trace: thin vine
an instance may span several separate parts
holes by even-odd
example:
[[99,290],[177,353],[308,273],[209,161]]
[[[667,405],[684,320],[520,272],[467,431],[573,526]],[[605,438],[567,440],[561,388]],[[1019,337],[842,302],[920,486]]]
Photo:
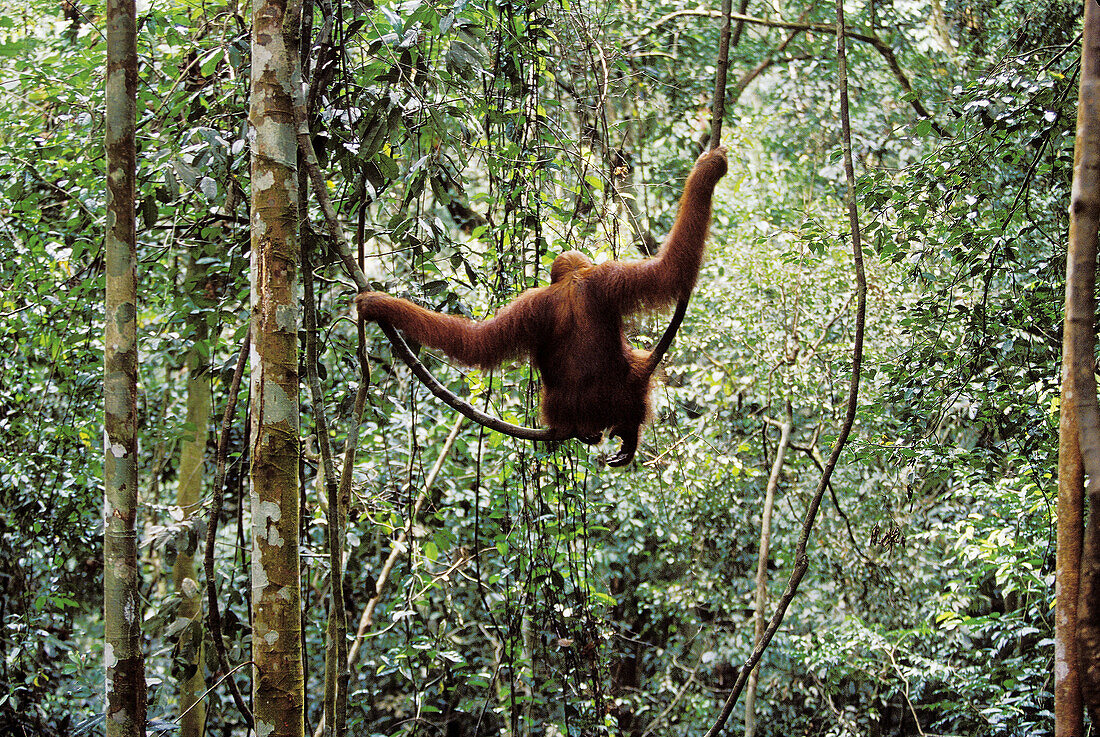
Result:
[[851,142],[845,38],[845,22],[842,0],[836,0],[837,19],[835,29],[837,40],[838,84],[840,95],[841,138],[847,187],[846,197],[857,286],[857,302],[851,373],[845,417],[814,494],[804,515],[802,530],[793,556],[795,564],[785,590],[767,627],[739,672],[736,680],[713,727],[707,732],[706,737],[716,737],[720,734],[748,681],[749,677],[781,625],[788,609],[809,566],[807,547],[817,514],[842,451],[853,428],[857,409],[864,339],[867,288],[862,253],[861,233],[855,197],[855,178]]

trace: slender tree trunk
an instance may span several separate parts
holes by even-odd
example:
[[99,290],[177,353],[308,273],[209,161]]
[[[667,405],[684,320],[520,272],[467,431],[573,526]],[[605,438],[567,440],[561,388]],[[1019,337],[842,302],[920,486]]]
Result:
[[949,57],[955,58],[957,51],[951,38],[949,25],[947,21],[943,6],[942,0],[932,0],[931,5],[931,16],[930,20],[933,30],[933,36],[940,47]]
[[[330,725],[329,732],[334,737],[343,737],[346,733],[347,688],[350,677],[347,661],[347,623],[343,590],[344,560],[344,532],[347,522],[347,501],[338,486],[324,405],[324,397],[317,369],[318,361],[317,349],[318,333],[309,251],[302,251],[305,293],[306,365],[315,419],[315,425],[322,462],[318,472],[317,494],[324,493],[327,500],[326,531],[330,563],[330,602],[326,636],[324,696],[324,723]],[[350,467],[344,473],[351,474]]]
[[838,85],[840,93],[841,140],[847,189],[845,198],[850,224],[857,300],[852,355],[852,366],[844,420],[822,472],[817,488],[805,512],[802,529],[793,555],[794,565],[785,591],[777,602],[773,616],[749,658],[740,671],[715,723],[705,737],[718,737],[725,725],[751,673],[780,626],[804,576],[809,567],[809,559],[806,552],[819,508],[833,472],[854,425],[857,412],[866,319],[866,305],[867,285],[862,250],[862,243],[855,189],[854,163],[852,154],[845,41],[846,34],[843,0],[837,0],[835,34],[837,38]]
[[[180,657],[174,666],[183,670],[179,674],[180,737],[203,737],[205,724],[205,703],[202,699],[206,689],[204,666],[202,592],[198,584],[195,563],[198,541],[196,536],[194,544],[178,552],[172,569],[175,588],[180,597],[178,643]],[[209,364],[199,347],[207,338],[205,317],[200,314],[193,328],[195,338],[186,358],[187,378],[187,397],[186,424],[195,429],[192,435],[181,440],[177,502],[185,520],[199,516],[203,484],[205,452],[209,433],[211,398]],[[206,270],[191,257],[188,262],[186,281],[195,301],[202,300],[202,279]]]
[[239,350],[236,365],[226,393],[226,405],[219,430],[215,470],[212,484],[213,490],[204,550],[204,569],[206,580],[208,627],[218,660],[217,681],[226,683],[235,704],[250,731],[255,727],[252,713],[237,685],[230,666],[223,637],[216,579],[214,552],[220,518],[224,503],[225,470],[231,430],[235,414],[237,399],[251,341],[250,330]]
[[[1079,734],[1072,714],[1072,671],[1076,665],[1081,686],[1081,696],[1094,724],[1100,723],[1100,409],[1097,405],[1095,370],[1095,298],[1097,243],[1097,229],[1100,224],[1100,15],[1095,2],[1087,2],[1085,7],[1074,168],[1067,261],[1066,306],[1064,336],[1068,415],[1061,428],[1077,424],[1077,450],[1088,482],[1089,516],[1085,529],[1079,577],[1076,619],[1076,663],[1072,663],[1070,650],[1056,650],[1056,664],[1067,670],[1056,674],[1056,683],[1062,683],[1062,695],[1071,699],[1056,705],[1065,735]],[[1067,549],[1060,551],[1059,587],[1072,585],[1073,529],[1058,530],[1067,537]],[[1060,491],[1060,512],[1064,505],[1071,516],[1075,502],[1072,475],[1067,475]],[[1063,625],[1062,635],[1071,623],[1071,606],[1063,602],[1056,625]],[[1073,644],[1073,637],[1056,643],[1059,647]],[[1063,521],[1067,527],[1075,525],[1071,518]]]
[[[789,419],[780,426],[781,434],[766,489],[764,505],[762,515],[757,572],[755,581],[756,587],[754,621],[754,647],[762,640],[767,622],[766,612],[767,600],[767,568],[770,552],[771,522],[773,514],[775,497],[786,451],[790,443],[791,423]],[[755,708],[755,696],[758,680],[759,664],[750,673],[746,691],[745,716],[745,737],[754,737],[756,731]]]
[[286,39],[287,0],[253,0],[250,128],[253,133],[252,165],[251,242],[251,426],[253,645],[255,672],[253,691],[256,733],[269,737],[299,737],[304,734],[304,680],[302,656],[300,573],[298,549],[299,509],[298,293],[297,180],[291,58]]
[[105,248],[104,424],[104,585],[106,734],[110,737],[144,735],[146,714],[144,670],[141,635],[142,609],[138,591],[137,537],[137,388],[135,185],[136,181],[135,104],[137,74],[135,6],[133,0],[109,0],[107,6],[106,132],[107,186],[107,224]]
[[[305,364],[312,403],[318,448],[322,462],[318,474],[317,493],[324,493],[327,500],[326,533],[330,564],[330,599],[326,633],[323,711],[322,723],[333,737],[344,737],[346,729],[347,694],[350,672],[347,663],[347,624],[343,584],[344,574],[344,532],[347,522],[347,499],[340,493],[326,415],[324,397],[318,370],[318,331],[310,251],[303,245],[301,254],[304,275],[305,327]],[[300,0],[289,0],[287,7],[288,42],[296,115],[296,128],[299,161],[307,156],[300,143],[303,137],[309,139],[309,114],[302,76],[305,72],[307,60],[300,55],[303,45],[308,49],[309,43],[308,31],[312,13],[312,2],[306,10]],[[307,212],[308,174],[304,165],[298,171],[298,204],[303,216]],[[350,476],[350,469],[344,471]]]
[[[1069,386],[1069,368],[1064,366],[1061,404],[1058,473],[1056,593],[1055,642],[1055,737],[1081,737],[1083,733],[1083,716],[1079,674],[1077,669],[1078,653],[1076,634],[1080,568],[1082,545],[1084,472],[1078,443],[1073,394]],[[1069,342],[1069,329],[1064,332],[1064,343]],[[1070,352],[1064,344],[1064,355],[1069,356]]]

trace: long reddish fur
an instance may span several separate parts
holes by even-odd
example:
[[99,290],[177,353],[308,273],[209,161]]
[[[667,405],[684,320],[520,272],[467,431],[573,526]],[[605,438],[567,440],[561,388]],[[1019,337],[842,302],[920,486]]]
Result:
[[648,365],[649,352],[632,348],[623,330],[623,317],[640,309],[666,306],[691,293],[699,273],[710,222],[714,187],[728,169],[725,147],[702,154],[686,181],[675,224],[656,257],[639,261],[613,261],[595,265],[579,251],[568,251],[554,259],[550,285],[528,290],[487,320],[479,322],[429,311],[408,301],[377,292],[361,292],[355,299],[360,320],[385,320],[417,342],[441,351],[460,363],[487,369],[513,358],[529,355],[543,378],[542,415],[544,423],[564,437],[577,437],[587,442],[597,442],[606,428],[623,440],[622,449],[609,462],[616,466],[629,462],[635,452],[641,427],[649,415],[649,392],[652,370]]

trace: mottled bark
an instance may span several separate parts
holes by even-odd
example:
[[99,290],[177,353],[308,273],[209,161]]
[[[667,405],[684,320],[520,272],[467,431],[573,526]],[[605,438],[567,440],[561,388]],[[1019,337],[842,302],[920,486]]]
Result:
[[[202,597],[197,580],[195,561],[198,543],[197,536],[186,548],[178,551],[172,571],[175,589],[180,598],[176,624],[178,657],[175,662],[178,678],[181,737],[203,737],[205,724],[205,703],[202,699],[206,689],[204,662]],[[176,502],[185,520],[199,516],[203,486],[205,453],[209,431],[211,396],[209,365],[198,345],[205,341],[208,333],[204,316],[199,313],[193,326],[195,338],[186,358],[187,380],[186,424],[195,430],[180,440],[179,478]],[[193,256],[189,258],[185,281],[195,302],[204,301],[202,280],[206,269],[196,264]]]
[[134,0],[109,0],[107,7],[107,63],[105,92],[107,183],[107,220],[105,253],[104,418],[104,584],[106,733],[108,737],[144,735],[146,714],[144,669],[141,635],[142,608],[138,593],[137,535],[137,388],[135,183],[136,179],[135,125],[136,63],[136,26]]
[[253,20],[250,131],[252,137],[251,268],[251,428],[253,643],[255,670],[253,690],[255,731],[266,737],[298,737],[304,733],[304,697],[298,541],[299,509],[298,293],[297,174],[292,82],[294,78],[285,27],[287,4],[286,0],[253,0]]

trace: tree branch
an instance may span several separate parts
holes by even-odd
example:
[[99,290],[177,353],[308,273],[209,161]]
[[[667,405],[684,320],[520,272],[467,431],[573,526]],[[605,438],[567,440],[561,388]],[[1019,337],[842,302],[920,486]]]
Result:
[[[916,95],[908,76],[901,67],[891,46],[876,35],[859,33],[845,30],[843,34],[847,38],[871,45],[883,58],[896,81],[909,98],[910,105],[919,116],[930,120],[933,128],[940,136],[945,137],[949,135],[938,123]],[[775,28],[784,28],[801,31],[813,31],[835,35],[837,31],[836,27],[830,24],[795,21],[771,20],[732,12],[730,18],[738,22]],[[648,35],[657,31],[661,26],[678,18],[687,16],[702,17],[723,17],[723,13],[719,11],[697,9],[675,11],[659,18],[652,26],[636,36],[626,46],[633,46],[639,43]]]
[[[533,428],[512,424],[481,411],[446,388],[414,354],[402,337],[389,323],[379,321],[379,326],[391,343],[396,354],[403,360],[413,373],[432,393],[446,404],[470,419],[488,428],[520,439],[546,441],[567,439],[560,432],[550,428]],[[318,202],[321,206],[327,226],[335,240],[336,249],[359,291],[372,291],[371,287],[353,254],[334,210],[309,133],[304,104],[295,104],[295,112],[298,128],[298,142]]]
[[210,517],[207,527],[204,555],[204,564],[208,604],[208,625],[218,658],[219,666],[224,673],[234,702],[244,718],[249,729],[253,729],[253,717],[235,681],[232,677],[222,633],[219,603],[215,577],[214,560],[215,539],[224,498],[224,486],[226,462],[230,434],[236,406],[236,401],[249,351],[250,330],[246,334],[239,351],[234,373],[227,392],[227,402],[222,418],[216,453],[216,469],[213,481],[213,497],[210,509]]
[[806,551],[820,505],[840,456],[854,425],[858,402],[858,393],[862,363],[866,308],[866,279],[863,262],[859,220],[855,197],[855,178],[851,144],[851,134],[847,86],[843,0],[836,0],[837,22],[834,32],[837,37],[838,84],[840,91],[840,111],[845,172],[847,184],[846,200],[850,226],[857,290],[857,311],[852,353],[852,366],[845,418],[815,492],[805,512],[801,534],[793,556],[795,564],[786,589],[767,628],[757,642],[750,657],[743,666],[718,718],[705,737],[716,737],[720,734],[751,674],[782,623],[786,612],[809,566],[809,560]]

